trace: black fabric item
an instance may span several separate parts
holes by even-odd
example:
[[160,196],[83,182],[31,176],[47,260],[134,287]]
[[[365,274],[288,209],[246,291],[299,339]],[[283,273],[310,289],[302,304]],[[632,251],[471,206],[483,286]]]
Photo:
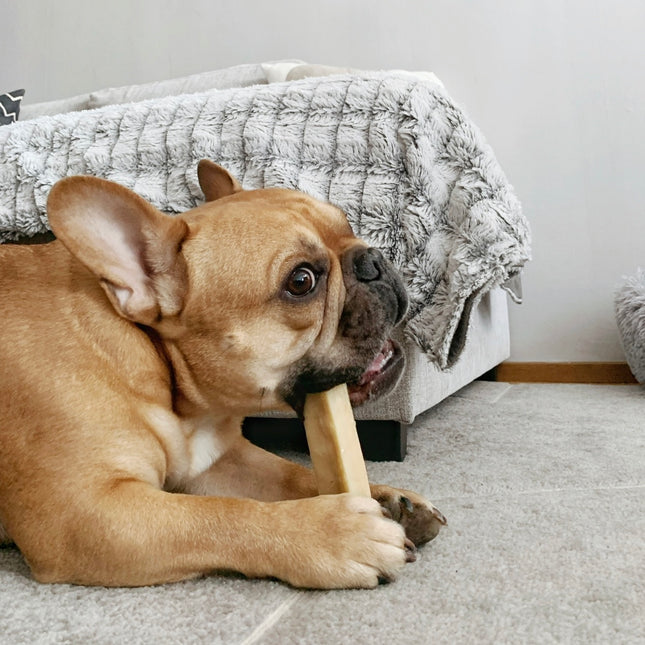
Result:
[[0,125],[4,125],[13,123],[18,120],[18,117],[20,109],[20,103],[25,93],[24,89],[16,90],[2,94],[0,94]]

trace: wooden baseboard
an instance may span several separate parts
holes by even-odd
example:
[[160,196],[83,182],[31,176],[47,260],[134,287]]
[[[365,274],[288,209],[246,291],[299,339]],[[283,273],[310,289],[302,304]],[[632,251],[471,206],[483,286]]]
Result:
[[568,362],[564,363],[542,362],[504,362],[495,368],[495,380],[503,382],[567,383],[608,384],[633,384],[637,382],[626,363],[616,362]]

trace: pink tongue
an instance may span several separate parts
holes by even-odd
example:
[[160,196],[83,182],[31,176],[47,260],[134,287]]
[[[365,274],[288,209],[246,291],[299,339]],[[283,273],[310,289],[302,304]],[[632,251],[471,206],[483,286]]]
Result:
[[379,353],[365,371],[359,383],[359,386],[367,384],[376,376],[380,373],[391,358],[394,352],[393,343],[388,339]]

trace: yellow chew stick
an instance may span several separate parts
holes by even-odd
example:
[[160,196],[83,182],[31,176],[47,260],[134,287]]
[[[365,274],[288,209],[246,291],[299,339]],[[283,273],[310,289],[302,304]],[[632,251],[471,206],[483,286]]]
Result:
[[370,489],[365,465],[357,433],[356,426],[346,384],[342,384],[325,392],[307,395],[304,408],[304,423],[319,494],[327,494],[350,493],[370,497]]

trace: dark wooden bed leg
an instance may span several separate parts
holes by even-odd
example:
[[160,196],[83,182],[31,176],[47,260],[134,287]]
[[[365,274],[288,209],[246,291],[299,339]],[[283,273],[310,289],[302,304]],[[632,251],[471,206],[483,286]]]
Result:
[[[370,421],[358,420],[357,429],[364,458],[369,461],[403,461],[407,451],[407,426],[395,421]],[[243,433],[250,441],[263,448],[271,451],[282,450],[293,450],[299,452],[308,452],[304,428],[300,420],[288,418],[262,418],[250,417],[244,420]]]
[[357,421],[357,429],[363,453],[365,459],[371,461],[403,461],[407,451],[407,427],[396,421],[373,421]]

